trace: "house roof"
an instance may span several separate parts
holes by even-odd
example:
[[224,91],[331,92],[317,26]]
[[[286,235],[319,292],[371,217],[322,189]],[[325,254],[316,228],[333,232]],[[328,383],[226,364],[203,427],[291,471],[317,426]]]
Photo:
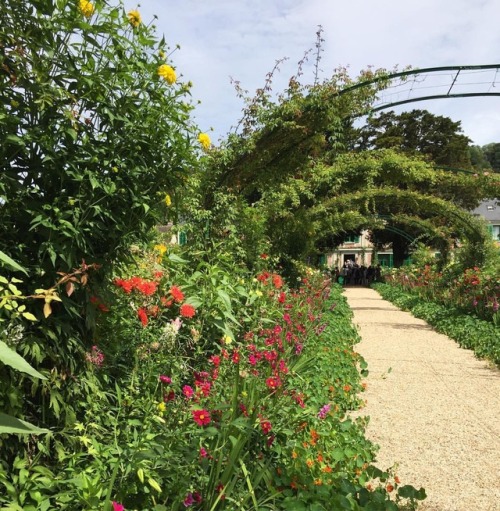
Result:
[[472,214],[474,215],[483,217],[486,221],[490,222],[500,223],[500,199],[492,199],[494,200],[483,201],[476,209],[472,210]]

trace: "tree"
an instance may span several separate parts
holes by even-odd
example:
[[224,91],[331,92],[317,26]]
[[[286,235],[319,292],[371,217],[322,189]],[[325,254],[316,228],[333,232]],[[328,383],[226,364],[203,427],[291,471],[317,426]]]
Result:
[[492,169],[491,165],[487,158],[485,153],[482,147],[475,145],[469,147],[469,152],[471,164],[474,170],[479,171],[491,171]]
[[500,173],[500,143],[491,143],[481,147],[487,160],[491,166],[492,170],[497,173]]
[[421,154],[438,165],[467,169],[471,168],[469,149],[470,139],[461,133],[461,121],[455,122],[447,117],[437,116],[423,110],[415,110],[397,115],[393,111],[385,112],[373,117],[369,117],[365,126],[358,130],[357,137],[352,144],[358,150],[365,150],[387,148],[393,148],[409,154]]

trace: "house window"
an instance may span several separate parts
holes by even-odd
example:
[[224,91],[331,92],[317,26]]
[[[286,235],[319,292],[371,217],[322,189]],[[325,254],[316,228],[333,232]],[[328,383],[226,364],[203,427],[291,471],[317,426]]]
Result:
[[500,241],[500,225],[491,225],[491,230],[492,238],[495,240]]
[[359,244],[360,242],[360,236],[352,235],[348,237],[344,240],[344,243],[352,243]]

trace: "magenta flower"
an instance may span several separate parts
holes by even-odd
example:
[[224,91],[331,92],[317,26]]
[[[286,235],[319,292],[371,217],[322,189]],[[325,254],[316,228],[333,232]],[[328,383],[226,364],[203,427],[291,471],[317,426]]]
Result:
[[320,419],[325,419],[327,415],[331,408],[331,404],[327,404],[323,406],[318,413],[317,416]]
[[192,387],[188,385],[185,385],[182,390],[185,397],[190,398],[194,395],[194,391]]
[[125,509],[123,505],[119,503],[115,502],[117,501],[112,501],[113,511],[124,511]]
[[162,383],[169,384],[172,382],[171,378],[165,375],[161,375],[160,374],[159,379]]
[[193,494],[192,493],[188,493],[185,498],[183,502],[184,506],[187,507],[191,506],[194,502]]

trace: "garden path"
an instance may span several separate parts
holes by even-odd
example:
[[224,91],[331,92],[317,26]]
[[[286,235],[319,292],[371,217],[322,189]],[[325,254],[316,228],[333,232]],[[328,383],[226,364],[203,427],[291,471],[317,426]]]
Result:
[[401,483],[425,488],[428,497],[418,509],[424,511],[500,511],[500,372],[484,361],[477,360],[471,351],[462,349],[451,339],[432,330],[428,324],[382,299],[376,291],[361,287],[346,287],[345,295],[354,315],[354,321],[363,340],[354,348],[367,360],[370,373],[366,381],[368,386],[364,396],[368,402],[360,414],[371,416],[366,436],[380,446],[376,464],[380,469],[386,469],[396,464]]

